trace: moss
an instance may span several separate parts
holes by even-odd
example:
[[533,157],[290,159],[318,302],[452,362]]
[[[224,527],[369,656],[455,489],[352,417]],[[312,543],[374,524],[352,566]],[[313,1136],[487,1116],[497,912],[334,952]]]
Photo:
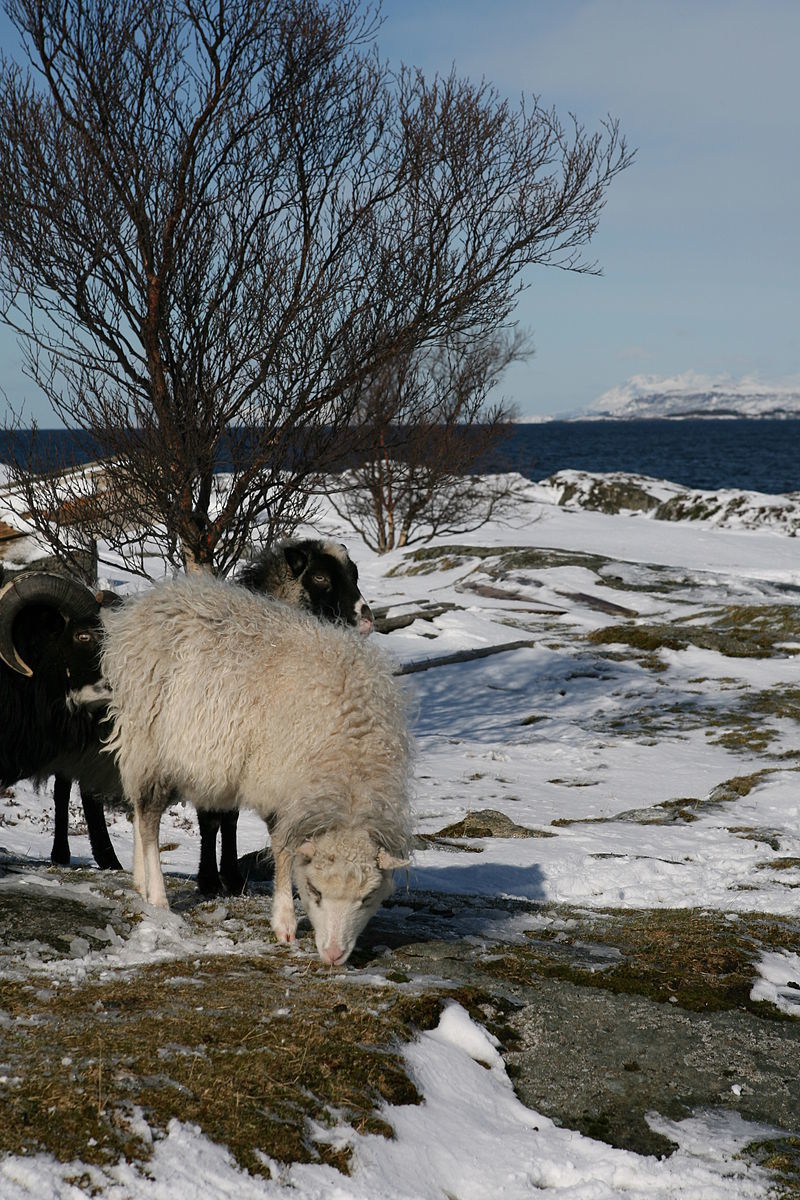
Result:
[[[574,914],[568,929],[558,928],[556,945],[550,950],[547,935],[531,932],[529,946],[513,948],[481,965],[488,975],[526,986],[537,976],[557,979],[618,994],[634,994],[694,1011],[747,1010],[769,1020],[791,1020],[772,1004],[749,999],[761,948],[800,950],[800,925],[793,920],[750,914],[731,923],[722,913],[702,913],[687,909]],[[620,951],[621,958],[598,960],[590,965],[577,953],[570,959],[569,947],[580,948],[588,940]]]
[[616,479],[611,476],[601,476],[591,482],[588,490],[578,484],[568,483],[564,486],[559,501],[562,506],[577,496],[582,508],[613,514],[623,511],[649,511],[658,507],[658,500],[638,485],[628,479]]
[[765,638],[756,646],[741,639],[719,635],[706,627],[694,626],[682,629],[675,624],[634,624],[608,626],[592,631],[587,639],[595,645],[626,645],[636,650],[651,653],[665,649],[681,651],[692,645],[705,649],[713,650],[730,657],[769,657],[772,652],[772,642]]
[[642,825],[663,825],[681,822],[690,823],[697,821],[703,802],[694,798],[677,798],[643,808],[624,811],[609,817],[567,818],[559,818],[552,821],[552,825],[565,827],[576,824],[598,824],[622,821],[631,822]]
[[749,795],[751,791],[773,773],[771,769],[767,768],[745,775],[731,777],[713,789],[710,798],[716,802],[722,802],[739,798]]
[[714,628],[747,635],[751,633],[763,635],[774,641],[797,640],[800,636],[800,607],[796,603],[748,605],[729,605],[714,611]]
[[[108,942],[107,930],[112,927],[116,935],[124,935],[137,918],[129,915],[124,920],[116,909],[101,903],[88,911],[84,903],[61,895],[57,888],[50,894],[43,888],[37,888],[34,904],[24,890],[10,890],[4,894],[0,914],[0,959],[19,954],[18,945],[23,942],[38,942],[38,955],[44,960],[60,958],[75,937],[81,937],[93,950],[101,947]],[[72,882],[91,878],[93,873],[73,871],[70,877]]]
[[678,521],[707,519],[720,512],[723,506],[720,502],[711,502],[696,496],[677,495],[658,504],[654,513],[655,519],[667,521]]
[[637,651],[651,653],[662,649],[683,650],[690,645],[717,652],[727,657],[785,657],[800,652],[795,646],[789,648],[784,644],[800,642],[800,608],[792,604],[766,604],[759,606],[745,605],[731,606],[668,623],[629,623],[605,627],[591,632],[587,639],[595,645],[626,645]]
[[800,1138],[796,1136],[788,1136],[752,1142],[743,1148],[737,1157],[743,1160],[756,1164],[773,1176],[774,1182],[771,1192],[775,1200],[798,1200],[800,1196]]
[[755,714],[792,720],[800,723],[800,686],[777,686],[749,695],[747,703],[748,710]]
[[[705,812],[718,809],[721,805],[745,796],[766,777],[774,771],[770,768],[749,775],[735,776],[715,787],[705,799],[689,797],[675,798],[642,808],[623,811],[607,817],[571,818],[557,818],[550,823],[555,826],[566,826],[577,824],[608,823],[626,821],[644,825],[660,825],[678,822],[693,823]],[[744,832],[750,827],[731,827],[728,832]],[[562,780],[552,780],[548,782],[567,782]]]
[[428,1026],[432,1007],[424,996],[401,996],[393,989],[353,988],[316,962],[296,974],[279,969],[268,959],[203,960],[188,977],[174,962],[146,968],[134,975],[50,991],[8,983],[0,984],[0,1008],[13,1020],[3,1029],[2,1072],[19,1083],[4,1087],[4,1119],[0,1128],[0,1151],[13,1154],[49,1152],[63,1162],[78,1160],[103,1166],[125,1158],[144,1163],[152,1150],[132,1129],[128,1116],[136,1105],[158,1137],[173,1117],[197,1124],[210,1139],[228,1146],[243,1169],[267,1174],[262,1154],[279,1161],[325,1161],[345,1171],[348,1153],[311,1138],[309,1123],[346,1119],[357,1129],[389,1132],[375,1106],[419,1102],[419,1095],[404,1070],[398,1047],[419,1025]]
[[714,735],[709,731],[708,735],[711,744],[719,745],[735,753],[764,753],[777,735],[775,731],[763,726],[759,727],[755,722],[745,722],[739,728],[730,730]]
[[443,554],[439,556],[432,554],[424,557],[424,552],[418,550],[412,557],[412,562],[404,561],[386,572],[386,577],[426,575],[431,573],[455,569],[469,562],[471,557],[475,557],[474,553],[465,549],[467,556]]
[[[680,702],[666,705],[653,698],[639,707],[629,706],[610,717],[601,713],[594,719],[594,727],[627,736],[651,739],[670,735],[681,736],[693,730],[704,730],[711,743],[739,753],[765,754],[785,731],[777,722],[795,721],[800,725],[800,710],[794,688],[776,689],[774,696],[769,689],[756,693],[742,689],[730,690],[723,698],[719,695],[699,696],[695,693]],[[796,757],[792,750],[780,754],[787,761]]]
[[397,576],[422,574],[443,569],[443,564],[450,568],[466,564],[475,559],[480,561],[482,571],[495,578],[520,570],[542,570],[558,567],[579,565],[595,571],[607,565],[610,560],[603,556],[580,552],[510,546],[504,547],[488,547],[450,544],[416,549],[406,554],[402,562],[386,574]]

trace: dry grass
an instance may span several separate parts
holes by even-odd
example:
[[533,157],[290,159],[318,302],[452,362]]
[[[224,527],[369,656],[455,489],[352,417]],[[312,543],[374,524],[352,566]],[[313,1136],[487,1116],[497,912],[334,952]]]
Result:
[[298,969],[279,967],[270,958],[200,960],[187,970],[187,963],[158,965],[107,981],[44,990],[30,985],[0,983],[0,1013],[5,1014],[0,1042],[0,1073],[6,1076],[0,1153],[50,1152],[63,1162],[77,1160],[106,1166],[122,1157],[146,1162],[151,1148],[129,1122],[135,1105],[158,1138],[173,1117],[197,1124],[210,1139],[228,1146],[244,1169],[268,1174],[262,1154],[280,1161],[323,1161],[347,1171],[349,1148],[335,1148],[310,1133],[310,1121],[329,1127],[344,1119],[358,1131],[391,1135],[391,1129],[379,1111],[381,1104],[417,1103],[420,1097],[406,1073],[398,1050],[419,1023],[434,1024],[439,1006],[391,988],[355,987],[315,962]]
[[[531,944],[488,961],[482,968],[489,974],[514,981],[528,982],[536,974],[619,993],[641,995],[659,1002],[670,1002],[692,1011],[746,1010],[768,1019],[791,1019],[769,1003],[749,999],[756,971],[754,964],[765,947],[800,951],[800,925],[796,920],[747,913],[729,921],[723,913],[703,913],[688,908],[578,914],[568,932],[559,929],[553,936],[558,939],[559,956],[549,953],[546,933],[531,934]],[[581,963],[565,961],[563,947],[588,942],[618,949],[622,958],[591,970]]]

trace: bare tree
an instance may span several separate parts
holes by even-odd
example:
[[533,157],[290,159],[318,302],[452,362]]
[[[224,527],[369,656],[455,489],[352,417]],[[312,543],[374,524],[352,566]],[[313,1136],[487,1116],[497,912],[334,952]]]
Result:
[[512,433],[515,410],[504,400],[489,402],[488,397],[508,363],[525,356],[527,344],[522,336],[474,339],[461,336],[450,343],[410,354],[387,365],[365,388],[358,408],[364,443],[356,465],[341,479],[341,489],[329,497],[336,511],[352,525],[369,547],[381,553],[445,534],[468,532],[511,510],[518,490],[513,477],[496,471],[485,473],[487,466],[497,467],[501,449]]
[[[531,101],[513,110],[489,85],[389,69],[376,50],[377,13],[353,0],[155,0],[4,0],[29,56],[26,68],[3,58],[0,75],[0,317],[21,334],[27,371],[62,423],[85,430],[106,466],[104,490],[59,492],[58,506],[21,461],[15,474],[34,522],[53,543],[61,538],[51,514],[83,506],[82,537],[98,530],[132,570],[148,571],[142,529],[159,552],[178,565],[224,571],[240,554],[255,521],[266,519],[271,533],[297,522],[320,479],[359,431],[354,419],[364,379],[376,377],[386,364],[464,333],[480,338],[508,323],[526,265],[543,264],[581,271],[596,269],[581,256],[594,231],[609,183],[631,158],[613,120],[593,134]],[[223,490],[215,473],[224,459],[231,471]]]

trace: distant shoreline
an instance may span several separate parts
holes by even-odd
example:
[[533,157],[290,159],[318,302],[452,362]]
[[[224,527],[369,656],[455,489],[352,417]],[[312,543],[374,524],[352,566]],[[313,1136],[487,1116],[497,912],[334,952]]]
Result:
[[550,415],[539,415],[516,418],[515,424],[524,425],[529,424],[595,422],[599,421],[616,422],[675,421],[694,420],[709,421],[728,420],[758,421],[763,420],[800,420],[800,409],[778,409],[755,413],[724,409],[709,412],[697,409],[671,413],[645,413],[625,414],[609,412]]

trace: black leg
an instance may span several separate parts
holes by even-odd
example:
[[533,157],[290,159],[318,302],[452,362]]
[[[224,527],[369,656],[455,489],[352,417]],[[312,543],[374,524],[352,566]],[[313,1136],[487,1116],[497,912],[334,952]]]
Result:
[[55,824],[54,837],[50,858],[52,864],[68,866],[70,862],[70,850],[68,838],[69,804],[72,780],[56,774],[54,781],[54,787],[53,791]]
[[229,894],[242,894],[246,887],[246,881],[239,871],[237,842],[238,810],[220,812],[221,848],[220,869],[223,881]]
[[197,815],[201,838],[200,862],[197,878],[198,888],[204,895],[213,896],[221,894],[223,890],[217,865],[216,843],[222,814],[217,811],[197,809]]
[[81,788],[81,799],[93,856],[98,866],[105,870],[118,870],[122,869],[111,842],[106,823],[104,809],[101,801],[91,793],[84,793]]

